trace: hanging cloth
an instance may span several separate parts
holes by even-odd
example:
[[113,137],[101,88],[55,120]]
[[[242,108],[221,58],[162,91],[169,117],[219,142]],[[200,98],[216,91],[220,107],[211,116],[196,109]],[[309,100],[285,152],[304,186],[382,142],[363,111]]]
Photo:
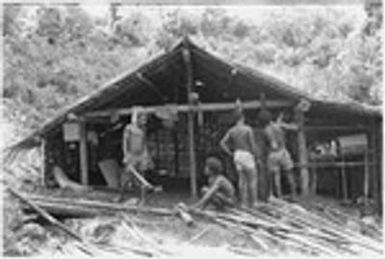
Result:
[[155,112],[156,117],[157,117],[162,120],[162,123],[164,127],[168,128],[172,128],[174,125],[178,118],[177,114],[178,114],[177,106],[175,105],[166,105],[156,110],[158,111]]

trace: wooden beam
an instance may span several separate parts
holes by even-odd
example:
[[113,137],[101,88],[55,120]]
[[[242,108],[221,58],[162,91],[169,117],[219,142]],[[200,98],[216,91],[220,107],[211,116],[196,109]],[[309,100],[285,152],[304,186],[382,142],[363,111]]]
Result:
[[367,129],[367,127],[361,126],[353,126],[355,125],[349,126],[342,126],[332,125],[326,126],[328,125],[324,125],[322,126],[304,126],[304,130],[307,131],[366,131]]
[[[195,198],[197,197],[197,186],[196,167],[196,163],[195,142],[194,137],[195,139],[194,124],[194,115],[193,110],[189,110],[188,115],[187,113],[188,119],[188,128],[189,150],[190,177],[191,193],[192,197]],[[188,107],[192,107],[192,101],[191,96],[193,89],[193,70],[192,66],[191,53],[186,47],[182,52],[184,61],[186,66],[187,74],[187,80],[186,84],[187,88],[187,98],[189,103]]]
[[144,77],[142,73],[138,72],[139,73],[136,73],[137,78],[156,94],[163,100],[161,101],[167,101],[168,98],[163,94],[159,91],[158,87],[156,87],[154,83],[151,82],[148,78]]
[[81,182],[84,186],[89,184],[88,171],[88,161],[87,142],[87,136],[86,125],[84,122],[80,123],[80,135],[79,150],[80,162]]
[[[363,162],[334,162],[330,161],[329,163],[328,161],[322,162],[312,162],[304,164],[299,163],[295,163],[294,166],[294,167],[299,168],[311,168],[330,167],[344,167],[342,166],[349,167],[354,167],[365,166],[365,163]],[[374,163],[369,162],[366,164],[373,166],[376,164]]]
[[[295,116],[296,122],[299,128],[298,129],[297,139],[298,151],[298,160],[300,164],[307,164],[308,162],[308,158],[307,153],[308,153],[306,145],[306,137],[304,129],[304,112],[298,109],[295,109]],[[300,169],[301,183],[301,187],[302,195],[308,195],[309,193],[309,185],[310,181],[309,176],[309,172],[308,168],[304,167],[301,167]]]
[[[237,105],[233,102],[224,102],[222,103],[206,103],[195,105],[188,104],[184,105],[168,104],[153,106],[148,106],[142,107],[141,112],[149,114],[156,113],[159,109],[163,109],[166,105],[175,108],[179,112],[203,111],[204,112],[227,111],[233,110]],[[117,114],[121,116],[128,115],[132,114],[134,108],[120,108],[122,109],[106,110],[89,112],[84,114],[84,117],[88,118],[97,117],[111,116],[113,114]],[[291,101],[283,100],[271,100],[266,102],[266,106],[269,108],[283,108],[292,107],[295,103]],[[246,101],[242,103],[242,109],[259,109],[262,105],[260,101]]]

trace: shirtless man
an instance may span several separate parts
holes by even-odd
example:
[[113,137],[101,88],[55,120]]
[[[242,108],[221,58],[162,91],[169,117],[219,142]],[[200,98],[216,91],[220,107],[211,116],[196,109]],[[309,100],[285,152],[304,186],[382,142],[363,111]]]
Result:
[[226,153],[233,157],[239,179],[238,183],[242,207],[252,207],[255,203],[257,199],[257,171],[255,159],[256,150],[254,133],[251,127],[245,123],[245,119],[242,112],[239,108],[234,111],[236,124],[231,128],[230,128],[219,144]]
[[[293,168],[293,162],[291,157],[286,147],[285,136],[284,129],[289,130],[297,130],[298,126],[292,123],[287,123],[283,122],[283,113],[280,114],[276,121],[272,121],[272,114],[266,110],[262,110],[259,114],[259,118],[262,123],[264,127],[264,133],[268,148],[267,167],[269,172],[270,184],[273,178],[273,184],[275,188],[277,197],[280,198],[282,197],[281,181],[281,168],[283,173],[288,179],[290,187],[291,194],[291,198],[295,198],[296,194],[296,185],[294,177]],[[272,189],[270,195],[270,197],[272,193]]]
[[140,109],[138,109],[133,112],[131,119],[131,123],[126,126],[123,133],[123,153],[124,173],[121,178],[122,185],[121,188],[121,194],[119,200],[123,200],[124,192],[125,188],[132,186],[133,183],[132,170],[135,170],[139,172],[143,172],[151,167],[151,161],[148,152],[146,144],[146,134],[145,130],[146,120],[146,116],[144,113],[140,113]]
[[222,174],[223,170],[223,166],[219,159],[211,157],[206,160],[205,170],[204,168],[204,174],[208,177],[208,181],[209,185],[202,188],[202,192],[203,196],[193,207],[194,208],[200,209],[200,208],[204,209],[210,204],[216,207],[217,209],[222,210],[227,207],[233,207],[235,204],[235,191],[233,186],[231,182]]

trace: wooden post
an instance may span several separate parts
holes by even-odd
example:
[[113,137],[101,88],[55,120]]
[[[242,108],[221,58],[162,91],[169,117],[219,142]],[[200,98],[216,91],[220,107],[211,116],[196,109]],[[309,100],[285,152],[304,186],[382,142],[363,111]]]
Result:
[[178,132],[177,127],[173,129],[173,133],[174,155],[174,170],[173,175],[175,175],[179,174],[179,143]]
[[80,130],[80,138],[79,149],[80,163],[81,179],[81,183],[84,185],[88,185],[89,181],[88,174],[88,161],[87,142],[87,137],[86,124],[83,122],[79,122]]
[[365,204],[367,204],[369,193],[369,167],[368,162],[369,164],[368,157],[368,148],[367,146],[365,150],[364,165],[364,198]]
[[378,155],[380,152],[378,148],[378,143],[382,143],[378,136],[377,131],[383,129],[377,125],[375,120],[372,118],[370,125],[370,129],[368,132],[368,153],[369,151],[368,158],[370,166],[369,168],[370,186],[370,192],[375,202],[376,211],[378,212],[380,203],[378,203],[379,197],[377,196],[381,196],[381,192],[379,192],[379,182],[380,180],[378,176],[379,175],[378,166],[379,162]]
[[40,166],[41,172],[41,186],[45,187],[46,186],[45,183],[46,164],[46,141],[43,137],[41,140],[40,152],[41,154],[41,168]]
[[[197,198],[197,189],[196,168],[196,164],[195,143],[194,138],[195,134],[194,129],[194,115],[193,111],[189,111],[187,115],[188,115],[188,127],[189,149],[189,153],[190,175],[190,180],[191,194],[193,198]],[[193,75],[191,58],[191,54],[189,50],[185,48],[182,53],[183,53],[183,58],[185,62],[187,74],[187,98],[189,105],[193,105],[192,104],[191,96],[193,84]]]
[[341,169],[341,176],[342,186],[343,202],[345,202],[346,203],[348,199],[347,182],[346,173],[346,168],[344,164],[345,163],[345,159],[343,155],[342,158],[342,164],[343,162]]
[[377,211],[379,215],[383,215],[383,191],[382,191],[384,187],[383,172],[383,124],[382,120],[376,120],[373,130],[376,137],[375,140],[374,144],[375,148],[374,155],[376,157],[375,161],[376,163],[374,171],[375,178],[373,180],[377,181],[373,184],[376,186],[373,190],[375,194]]
[[317,168],[315,167],[310,167],[309,169],[309,173],[310,173],[312,177],[311,183],[310,187],[311,186],[310,190],[312,194],[316,194],[317,188]]
[[[304,128],[304,112],[301,110],[297,109],[295,110],[296,116],[296,122],[298,126],[297,142],[298,144],[298,162],[301,164],[308,164],[307,150],[306,143],[306,138]],[[301,187],[302,195],[308,195],[309,193],[309,171],[307,167],[301,167],[300,169],[301,183]]]

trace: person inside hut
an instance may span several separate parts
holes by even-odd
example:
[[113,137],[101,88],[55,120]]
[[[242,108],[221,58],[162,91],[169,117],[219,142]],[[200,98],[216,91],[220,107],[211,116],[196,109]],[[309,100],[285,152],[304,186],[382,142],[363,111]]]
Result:
[[123,173],[121,176],[121,193],[118,201],[122,201],[124,198],[124,193],[127,188],[131,188],[136,183],[143,184],[137,181],[137,177],[133,177],[137,172],[142,173],[152,167],[152,162],[147,149],[146,140],[146,133],[145,128],[147,120],[146,114],[142,112],[140,108],[135,108],[131,117],[131,123],[127,124],[123,131],[123,160],[124,168]]
[[284,130],[297,130],[298,126],[293,123],[287,123],[283,122],[283,112],[279,115],[276,121],[273,121],[272,114],[267,110],[265,109],[259,112],[259,118],[264,128],[264,136],[268,146],[267,167],[269,172],[270,192],[270,197],[272,194],[272,187],[274,187],[278,198],[282,198],[281,177],[281,169],[283,174],[288,180],[290,186],[291,198],[294,199],[296,195],[296,185],[293,170],[293,162],[291,156],[286,147],[285,133]]
[[238,184],[241,201],[241,207],[253,207],[257,199],[257,170],[255,156],[257,151],[254,133],[251,127],[245,123],[245,118],[240,107],[237,107],[234,112],[235,125],[229,129],[220,142],[220,145],[223,150],[233,158],[238,176]]
[[205,165],[204,174],[208,177],[208,181],[209,185],[202,187],[201,191],[203,196],[193,207],[197,209],[204,209],[210,204],[214,206],[217,210],[222,210],[228,207],[233,207],[235,204],[235,191],[234,187],[230,181],[223,175],[223,166],[220,160],[215,157],[209,157],[206,161]]

